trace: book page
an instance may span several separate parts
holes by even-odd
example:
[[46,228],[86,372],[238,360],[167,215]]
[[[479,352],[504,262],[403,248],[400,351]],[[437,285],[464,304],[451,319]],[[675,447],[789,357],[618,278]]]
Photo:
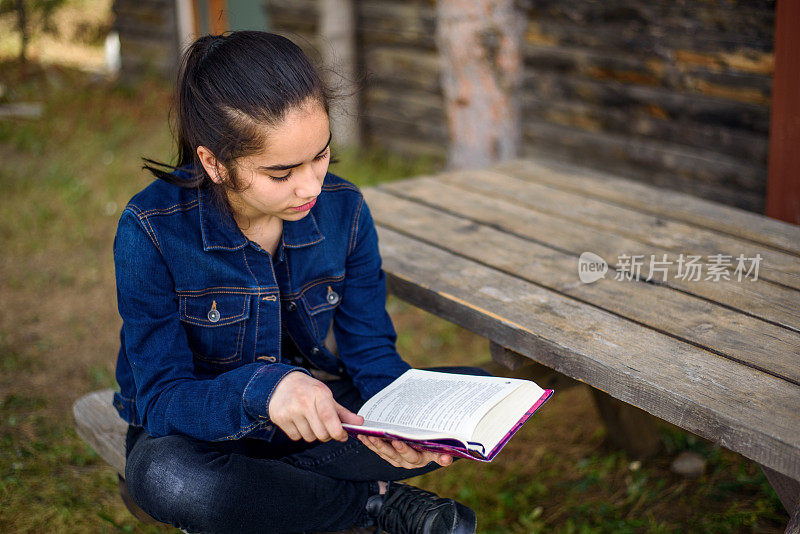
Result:
[[459,437],[465,441],[469,440],[473,430],[484,413],[519,386],[516,379],[454,374],[411,369],[366,402],[358,413],[365,418],[365,425],[375,422],[446,433]]

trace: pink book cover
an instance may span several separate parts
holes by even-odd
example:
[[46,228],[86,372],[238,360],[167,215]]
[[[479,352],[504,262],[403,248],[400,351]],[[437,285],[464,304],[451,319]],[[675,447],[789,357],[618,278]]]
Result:
[[360,434],[377,436],[385,439],[403,441],[417,449],[444,453],[459,457],[485,462],[491,461],[511,438],[522,426],[552,395],[555,390],[545,389],[543,394],[507,433],[503,438],[488,454],[470,450],[464,447],[457,439],[443,439],[434,441],[414,440],[399,437],[389,432],[369,430],[357,431],[355,426],[344,429],[352,436]]

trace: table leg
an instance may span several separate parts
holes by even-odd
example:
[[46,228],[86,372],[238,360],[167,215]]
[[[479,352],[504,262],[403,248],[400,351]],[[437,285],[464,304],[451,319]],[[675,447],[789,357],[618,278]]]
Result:
[[591,388],[591,392],[599,412],[607,430],[607,439],[613,445],[624,450],[631,456],[637,458],[649,458],[658,453],[661,444],[657,430],[654,417],[643,410],[619,400],[598,389]]
[[790,521],[785,532],[788,534],[800,534],[800,481],[796,480],[765,466],[760,465],[770,484],[773,488],[790,516]]
[[798,503],[795,510],[785,531],[785,534],[800,534],[800,503]]

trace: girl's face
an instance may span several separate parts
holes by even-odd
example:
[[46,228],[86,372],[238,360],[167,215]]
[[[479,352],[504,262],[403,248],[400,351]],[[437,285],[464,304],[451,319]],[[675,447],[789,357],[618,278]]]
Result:
[[[242,225],[263,227],[276,223],[275,218],[289,221],[298,220],[306,216],[316,201],[329,166],[331,137],[328,114],[317,100],[310,100],[302,105],[289,109],[283,122],[267,131],[265,147],[259,152],[236,160],[239,180],[244,189],[236,192],[228,190],[228,198],[238,223]],[[214,177],[213,166],[209,167],[201,149],[213,156],[205,147],[198,147],[198,154],[210,176]]]

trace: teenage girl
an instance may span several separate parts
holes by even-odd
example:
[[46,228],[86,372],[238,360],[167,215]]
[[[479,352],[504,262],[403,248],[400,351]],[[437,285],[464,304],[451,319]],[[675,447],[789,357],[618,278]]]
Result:
[[[130,200],[120,219],[114,245],[119,310],[123,320],[116,376],[121,389],[113,403],[128,423],[126,481],[131,497],[148,515],[191,532],[275,532],[333,531],[374,525],[391,533],[473,533],[477,527],[474,512],[460,503],[396,482],[452,463],[452,456],[414,450],[403,443],[364,437],[349,438],[340,423],[362,424],[356,413],[363,402],[410,368],[395,351],[395,332],[385,308],[385,282],[372,215],[359,190],[352,183],[327,172],[330,159],[329,92],[305,55],[291,41],[270,33],[245,31],[199,38],[184,54],[178,80],[176,106],[177,166],[146,160],[146,166],[158,179]],[[440,371],[485,374],[476,368],[447,368]]]

